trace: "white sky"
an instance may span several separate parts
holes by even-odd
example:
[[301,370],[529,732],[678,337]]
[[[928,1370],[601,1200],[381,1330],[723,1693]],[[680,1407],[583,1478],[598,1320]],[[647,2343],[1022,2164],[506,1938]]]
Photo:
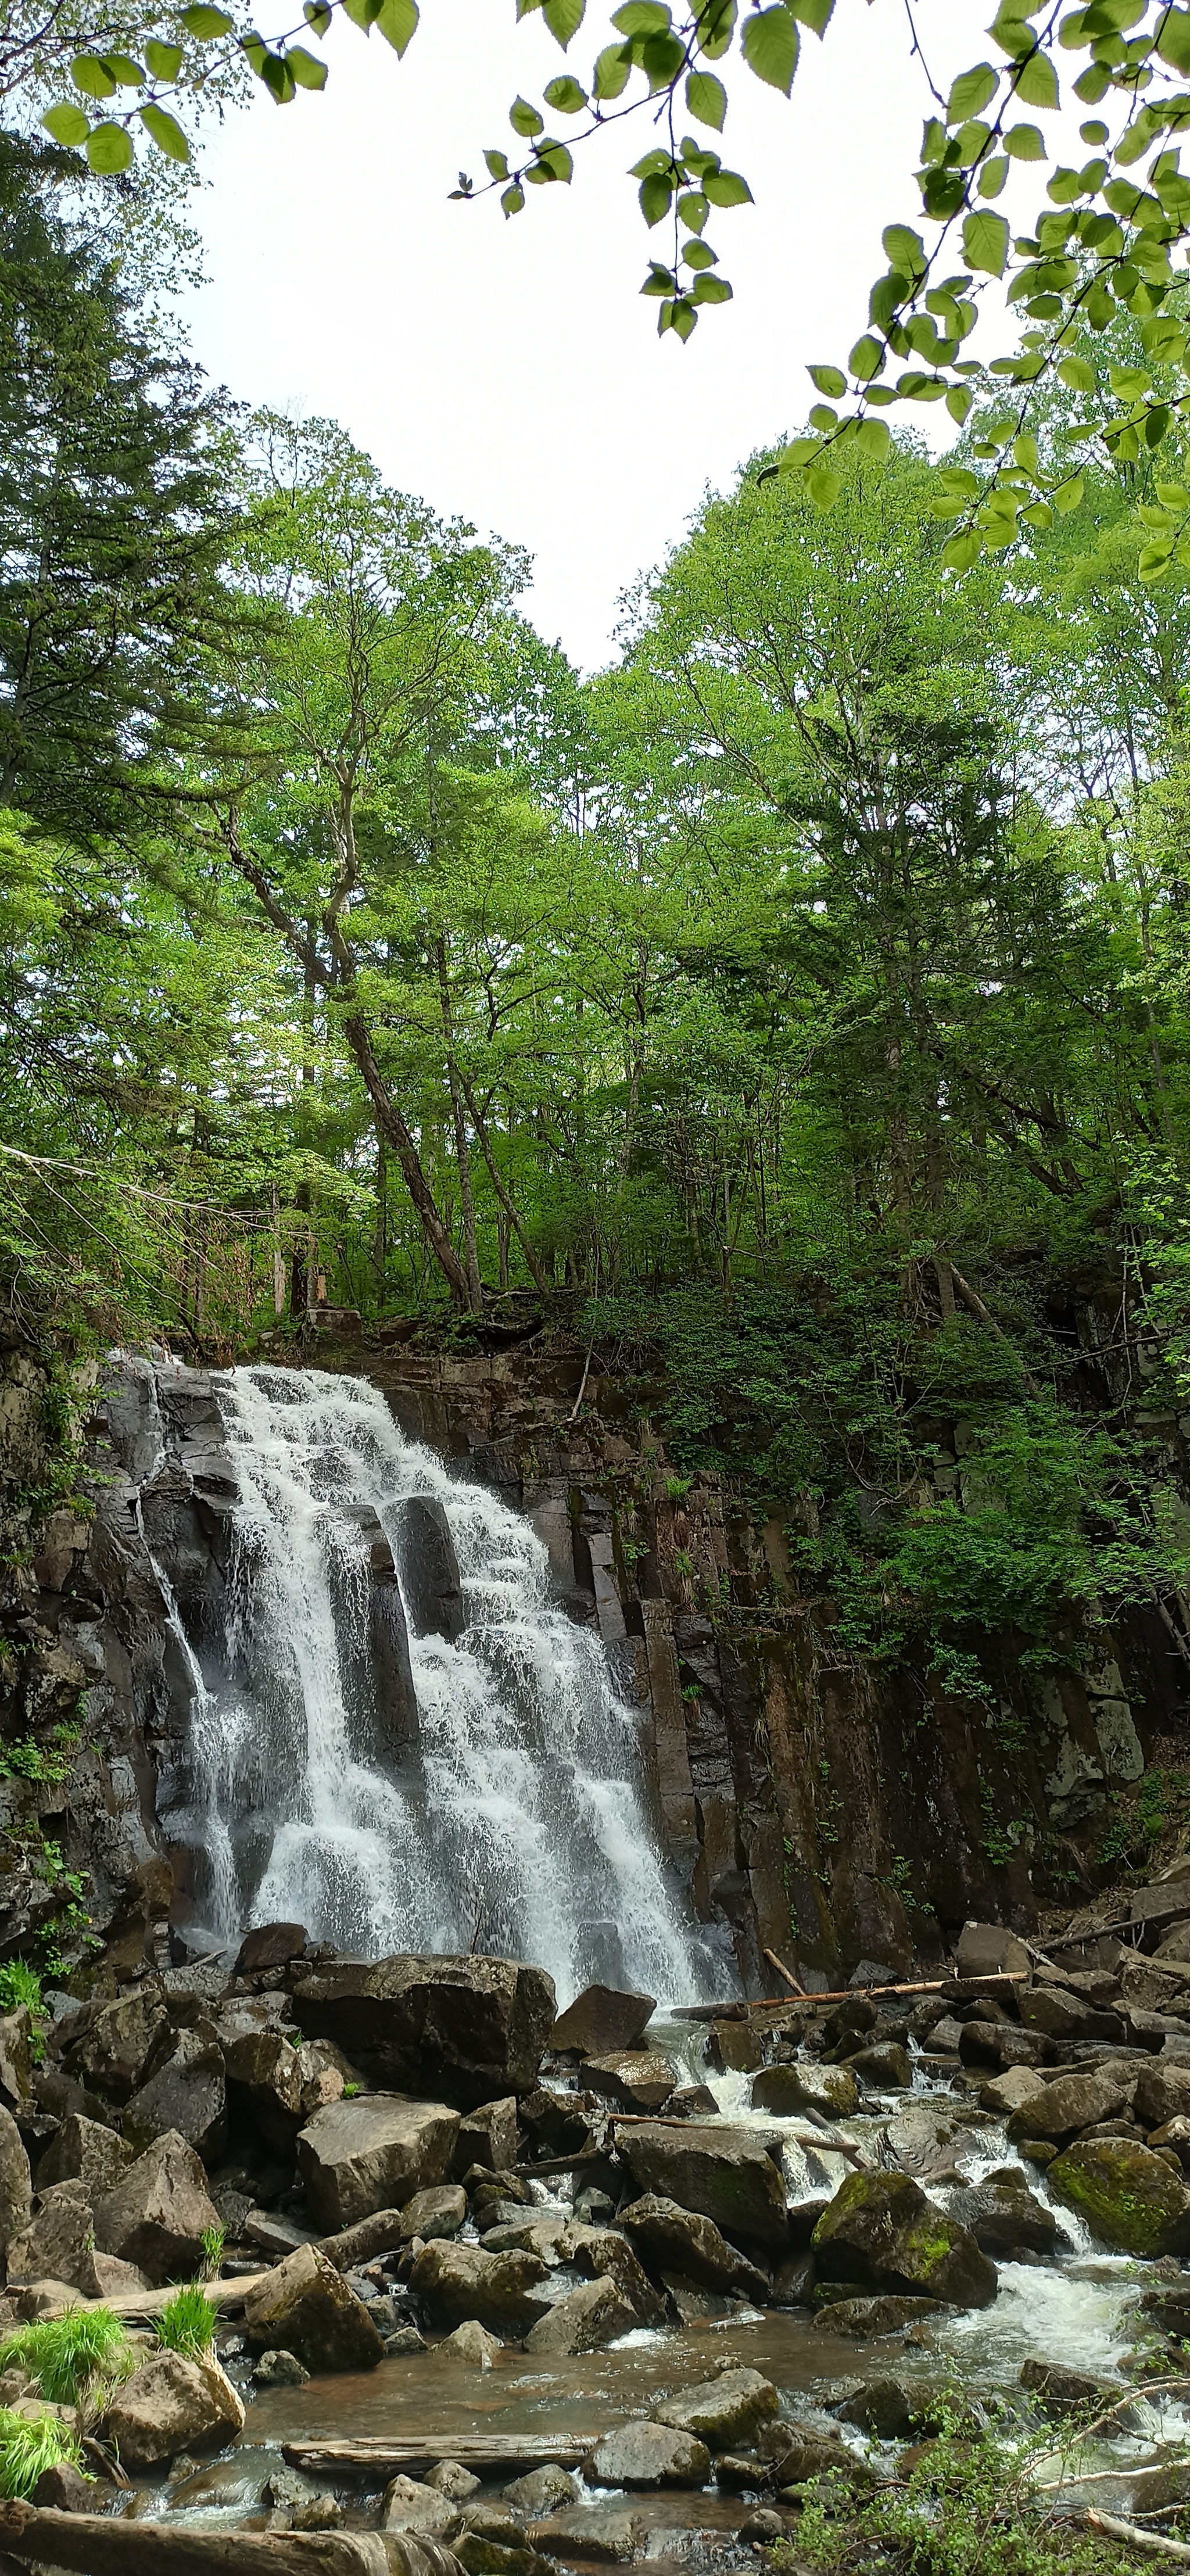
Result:
[[[530,549],[536,566],[528,613],[588,669],[608,658],[619,593],[679,537],[708,484],[722,487],[754,448],[802,422],[812,395],[806,364],[842,360],[866,322],[868,285],[884,264],[879,232],[889,220],[921,221],[912,173],[929,99],[900,0],[840,0],[824,44],[807,33],[791,102],[761,86],[732,55],[731,104],[723,137],[692,127],[749,177],[757,205],[714,214],[708,230],[736,301],[706,312],[688,345],[656,338],[656,304],[637,295],[651,246],[626,170],[654,140],[644,114],[583,148],[573,186],[530,190],[525,211],[507,225],[494,198],[469,206],[447,201],[460,165],[481,181],[484,144],[515,150],[506,112],[517,89],[540,104],[543,82],[567,67],[586,85],[606,20],[596,6],[564,59],[537,16],[516,28],[512,0],[423,0],[422,24],[402,63],[380,37],[337,25],[327,42],[328,87],[278,111],[262,90],[201,147],[208,187],[198,201],[210,283],[182,302],[197,357],[240,398],[338,419],[393,483]],[[942,87],[963,64],[990,54],[976,0],[923,0],[918,15],[928,59]],[[892,414],[942,432],[937,409]]]

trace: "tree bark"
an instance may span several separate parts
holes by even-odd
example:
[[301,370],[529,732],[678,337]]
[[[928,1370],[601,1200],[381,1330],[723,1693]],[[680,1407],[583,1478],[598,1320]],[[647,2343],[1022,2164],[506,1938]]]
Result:
[[26,2562],[79,2572],[77,2576],[390,2576],[400,2557],[404,2557],[406,2576],[460,2576],[459,2563],[448,2549],[410,2534],[390,2535],[403,2546],[393,2553],[378,2534],[203,2533],[172,2523],[132,2522],[96,2514],[63,2512],[12,2501],[0,2508],[0,2541]]
[[370,1033],[360,1013],[353,1012],[343,1020],[344,1035],[373,1104],[378,1128],[395,1153],[420,1222],[449,1287],[453,1301],[463,1309],[469,1305],[468,1281],[440,1216],[424,1172],[414,1138],[386,1087],[375,1058]]

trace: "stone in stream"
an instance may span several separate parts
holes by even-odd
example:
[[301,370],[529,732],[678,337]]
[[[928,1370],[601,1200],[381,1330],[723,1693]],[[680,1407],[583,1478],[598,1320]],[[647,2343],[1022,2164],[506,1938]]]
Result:
[[0,2248],[4,2247],[28,2225],[31,2214],[32,2200],[29,2159],[14,2118],[6,2108],[0,2105]]
[[635,2558],[645,2530],[640,2516],[627,2509],[605,2506],[579,2505],[570,2511],[529,2525],[528,2536],[536,2548],[553,2557],[620,2564]]
[[[374,2082],[420,2099],[445,2098],[467,2111],[501,2096],[531,2091],[555,2022],[554,1981],[540,1969],[500,1958],[476,1956],[395,1956],[368,1966],[342,1961],[295,1982],[293,2015],[308,2037],[332,2037]],[[425,2181],[445,2178],[437,2172],[417,2178]]]
[[760,2135],[750,2129],[684,2127],[679,2129],[651,2124],[618,2132],[618,2147],[639,2193],[657,2193],[710,2218],[734,2242],[784,2253],[788,2244],[786,2196],[782,2170]]
[[767,2303],[773,2308],[792,2308],[807,2305],[818,2278],[817,2267],[813,2254],[808,2248],[796,2252],[776,2268]]
[[1021,1995],[1021,2014],[1023,2023],[1062,2043],[1097,2040],[1122,2039],[1125,2025],[1118,2013],[1096,2009],[1074,1994],[1056,1987],[1037,1986]]
[[547,2308],[523,2339],[526,2353],[578,2354],[601,2348],[638,2325],[637,2313],[613,2278],[605,2278],[583,2283],[557,2304]]
[[1190,2164],[1190,2116],[1179,2114],[1148,2134],[1146,2142],[1151,2148],[1168,2147],[1176,2153],[1184,2169]]
[[754,2435],[760,2425],[778,2413],[777,2391],[770,2381],[754,2370],[728,2368],[714,2378],[677,2392],[673,2398],[656,2403],[651,2410],[651,2421],[694,2436],[714,2450],[734,2449]]
[[452,1642],[462,1634],[468,1622],[455,1548],[444,1506],[436,1496],[413,1496],[399,1506],[397,1548],[401,1587],[411,1631],[417,1637],[432,1634]]
[[1047,2171],[1047,2184],[1063,2202],[1077,2211],[1099,2242],[1115,2251],[1146,2257],[1190,2253],[1190,2192],[1165,2158],[1142,2145],[1125,2140],[1077,2140],[1058,2155]]
[[138,2267],[154,2284],[195,2277],[203,2259],[203,2237],[219,2227],[219,2218],[209,2195],[205,2172],[192,2147],[174,2132],[156,2140],[94,2205],[96,2247]]
[[756,2296],[767,2291],[767,2278],[729,2244],[713,2221],[700,2213],[682,2208],[676,2201],[657,2194],[646,2194],[620,2211],[617,2224],[630,2239],[645,2262],[657,2271],[675,2270],[694,2282],[720,2289],[740,2283]]
[[434,2322],[449,2328],[473,2319],[508,2338],[519,2340],[542,2318],[541,2302],[529,2296],[547,2277],[547,2266],[538,2256],[523,2252],[489,2254],[477,2247],[435,2238],[415,2256],[408,2283],[415,2296],[424,2303]]
[[1005,2072],[983,2083],[978,2094],[981,2107],[1006,2118],[1046,2090],[1043,2079],[1032,2069],[1018,2065],[1007,2068]]
[[1008,2133],[1010,2140],[1023,2135],[1060,2140],[1120,2113],[1131,2103],[1136,2085],[1135,2070],[1121,2065],[1108,2065],[1058,2078],[1027,2099],[1009,2118]]
[[245,2407],[218,2363],[211,2355],[188,2357],[167,2349],[156,2354],[128,2379],[114,2396],[103,2421],[103,2437],[114,2446],[121,2463],[133,2469],[151,2469],[198,2443],[225,2442],[244,2429]]
[[739,2541],[768,2547],[784,2538],[788,2527],[785,2516],[775,2508],[759,2506],[751,2511],[740,2525],[736,2536]]
[[1053,2213],[1029,2191],[1021,2175],[1012,2184],[990,2177],[981,2184],[962,2192],[958,2200],[962,2221],[984,2253],[996,2260],[1011,2260],[1020,2252],[1053,2257],[1059,2227]]
[[294,2353],[285,2349],[268,2349],[260,2354],[253,2368],[253,2382],[260,2387],[297,2387],[307,2384],[311,2375]]
[[97,2493],[93,2481],[64,2459],[53,2463],[40,2474],[29,2500],[38,2508],[69,2512],[93,2512]]
[[142,2151],[157,2138],[173,2133],[184,2137],[206,2164],[217,2163],[224,2150],[227,2136],[227,2093],[224,2058],[211,2022],[201,2021],[178,2031],[170,2054],[128,2100],[122,2112],[122,2133],[136,2151]]
[[1055,2043],[1041,2032],[975,2019],[962,2024],[958,2044],[960,2059],[964,2065],[978,2067],[990,2064],[1005,2069],[1038,2066],[1054,2059]]
[[897,2332],[908,2326],[940,2318],[947,2313],[947,2303],[939,2299],[886,2294],[833,2301],[822,2309],[814,2319],[815,2328],[866,2340]]
[[887,2376],[865,2381],[835,2409],[842,2421],[852,2423],[882,2441],[902,2437],[911,2431],[922,2409],[923,2392],[905,2380]]
[[889,2149],[901,2169],[915,2176],[930,2172],[953,2160],[954,2154],[970,2135],[961,2113],[938,2103],[911,2102],[898,2107],[888,2121],[886,2133]]
[[912,2081],[912,2070],[907,2051],[899,2042],[887,2041],[870,2045],[847,2058],[847,2069],[867,2088],[878,2091],[908,2090]]
[[65,2118],[37,2168],[38,2191],[43,2191],[50,2185],[77,2179],[83,2184],[86,2197],[92,2201],[110,2191],[135,2159],[135,2149],[109,2128],[74,2111]]
[[576,2051],[583,2057],[593,2057],[634,2048],[655,2010],[655,1999],[594,1984],[586,1989],[558,2016],[548,2043],[554,2052]]
[[769,2463],[778,2485],[787,2492],[814,2479],[830,2475],[851,2485],[875,2483],[872,2470],[838,2434],[819,2434],[799,2425],[784,2422],[765,2427],[759,2445],[762,2457]]
[[381,2498],[379,2527],[381,2531],[400,2530],[419,2532],[431,2537],[441,2536],[457,2515],[457,2503],[451,2496],[404,2474],[397,2474],[385,2488]]
[[379,2209],[405,2203],[416,2190],[443,2182],[450,2171],[460,2115],[441,2102],[409,2100],[396,2094],[375,2093],[332,2103],[319,2110],[297,2137],[298,2165],[312,2219],[325,2232],[345,2230]]
[[633,2420],[603,2435],[587,2465],[588,2480],[596,2485],[644,2489],[666,2486],[702,2488],[711,2476],[710,2452],[704,2442],[691,2434],[653,2421]]
[[1149,2129],[1161,2126],[1177,2116],[1190,2115],[1190,2068],[1162,2061],[1143,2063],[1136,2080],[1134,2099],[1136,2117]]
[[451,2501],[457,2507],[479,2491],[482,2481],[458,2461],[448,2459],[437,2462],[426,2472],[424,2484]]
[[628,2051],[584,2060],[580,2070],[581,2079],[588,2089],[628,2111],[648,2112],[661,2109],[674,2088],[674,2070],[669,2060],[657,2053]]
[[859,2095],[854,2073],[849,2066],[828,2066],[808,2061],[796,2063],[779,2063],[757,2073],[752,2086],[752,2107],[782,2117],[792,2116],[801,2110],[814,2111],[830,2119],[849,2117],[859,2109]]
[[383,2344],[365,2304],[356,2297],[341,2274],[314,2245],[301,2246],[245,2295],[244,2323],[245,2336],[251,2349],[282,2348],[292,2351],[313,2374],[373,2368],[383,2357]]
[[444,2353],[451,2352],[469,2365],[483,2369],[491,2368],[496,2356],[503,2348],[502,2340],[474,2319],[468,2319],[444,2339],[440,2348]]
[[847,2177],[815,2228],[812,2243],[819,2269],[826,2279],[854,2282],[869,2289],[911,2296],[923,2295],[963,2306],[986,2306],[997,2296],[996,2269],[963,2226],[937,2209],[908,2175],[859,2171]]
[[[517,2104],[515,2095],[508,2095],[479,2107],[461,2122],[454,2151],[454,2170],[460,2178],[469,2168],[479,2165],[495,2171],[516,2165],[518,2143]],[[572,2097],[566,2097],[569,2108]]]
[[1082,2373],[1050,2362],[1041,2356],[1031,2356],[1021,2365],[1018,2383],[1031,2394],[1044,2414],[1058,2420],[1093,2404],[1099,2407],[1113,2404],[1122,2392],[1118,2385],[1097,2380]]
[[562,2260],[574,2262],[597,2278],[613,2281],[632,2309],[637,2323],[656,2327],[665,2321],[666,2302],[647,2275],[626,2236],[613,2229],[589,2228],[570,2223],[557,2245]]
[[570,2252],[562,2253],[562,2242],[573,2233],[576,2238],[587,2232],[573,2229],[560,2217],[543,2212],[535,2217],[524,2213],[486,2229],[481,2240],[482,2251],[494,2254],[510,2251],[526,2251],[536,2255],[552,2268],[571,2257]]
[[454,2238],[466,2221],[468,2210],[466,2193],[457,2183],[419,2189],[405,2204],[401,2214],[400,2243],[408,2243],[416,2236],[427,2242],[435,2238]]
[[516,2511],[534,2519],[562,2510],[578,2501],[579,2490],[576,2480],[557,2463],[547,2463],[511,2481],[502,2490],[503,2500]]

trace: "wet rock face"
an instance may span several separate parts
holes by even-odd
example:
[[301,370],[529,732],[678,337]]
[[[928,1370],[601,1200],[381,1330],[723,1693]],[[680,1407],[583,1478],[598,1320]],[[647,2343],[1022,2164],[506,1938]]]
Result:
[[327,2233],[346,2229],[380,2209],[400,2205],[419,2189],[442,2182],[451,2168],[459,2115],[444,2104],[375,2093],[332,2103],[319,2110],[297,2138],[298,2164],[313,2222]]
[[635,2049],[655,2009],[655,1999],[598,1985],[587,1987],[557,2019],[549,2043],[554,2052],[577,2051],[582,2058],[597,2058],[608,2053]]
[[1047,2168],[1047,2186],[1083,2218],[1097,2240],[1113,2250],[1146,2257],[1190,2253],[1190,2193],[1164,2157],[1144,2146],[1125,2139],[1080,2140],[1065,2149]]
[[399,1519],[397,1543],[401,1580],[410,1623],[416,1636],[435,1634],[454,1641],[465,1629],[466,1616],[455,1549],[446,1514],[440,1501],[434,1497],[413,1497],[403,1504]]
[[550,2307],[525,2336],[526,2353],[553,2353],[571,2355],[602,2348],[630,2330],[638,2323],[636,2310],[613,2277],[602,2277],[580,2285],[558,2304]]
[[856,2173],[848,2177],[815,2227],[812,2244],[821,2273],[827,2278],[903,2295],[923,2295],[962,2306],[985,2307],[997,2296],[995,2268],[964,2226],[940,2212],[908,2175]]
[[786,2193],[780,2168],[754,2131],[722,2128],[700,2130],[694,2123],[684,2132],[655,2125],[620,2132],[621,2151],[640,2193],[655,2193],[711,2219],[733,2242],[784,2253],[788,2243]]
[[301,2246],[248,2294],[245,2303],[245,2334],[252,2349],[283,2349],[292,2353],[312,2374],[372,2368],[383,2358],[383,2344],[366,2308],[334,2266],[312,2245]]
[[436,2324],[452,2328],[472,2320],[503,2336],[521,2340],[542,2317],[541,2304],[530,2295],[548,2277],[548,2265],[538,2256],[524,2251],[490,2255],[478,2248],[434,2239],[416,2256],[410,2274],[410,2286]]
[[397,1956],[364,1968],[350,1962],[298,1982],[294,1994],[294,2016],[307,2036],[333,2038],[372,2080],[395,2091],[448,2100],[467,2112],[497,2097],[531,2091],[557,2014],[553,1980],[543,1970],[498,1958]]

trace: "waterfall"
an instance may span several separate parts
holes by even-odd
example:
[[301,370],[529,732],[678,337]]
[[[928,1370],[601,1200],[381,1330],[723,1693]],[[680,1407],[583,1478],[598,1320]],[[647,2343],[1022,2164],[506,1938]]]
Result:
[[[647,1810],[635,1712],[616,1695],[598,1634],[575,1624],[553,1597],[547,1552],[533,1529],[487,1488],[461,1479],[399,1431],[380,1392],[360,1379],[268,1366],[239,1367],[215,1382],[239,1492],[231,1517],[222,1634],[205,1642],[189,1762],[188,1813],[174,1813],[167,1829],[195,1849],[203,1929],[230,1941],[249,1923],[291,1918],[352,1956],[481,1950],[525,1958],[550,1969],[563,2002],[595,1977],[680,2001],[723,1989],[724,1959],[686,1913]],[[414,1538],[440,1527],[459,1568],[453,1635],[420,1633]],[[392,1604],[393,1565],[405,1618]]]

